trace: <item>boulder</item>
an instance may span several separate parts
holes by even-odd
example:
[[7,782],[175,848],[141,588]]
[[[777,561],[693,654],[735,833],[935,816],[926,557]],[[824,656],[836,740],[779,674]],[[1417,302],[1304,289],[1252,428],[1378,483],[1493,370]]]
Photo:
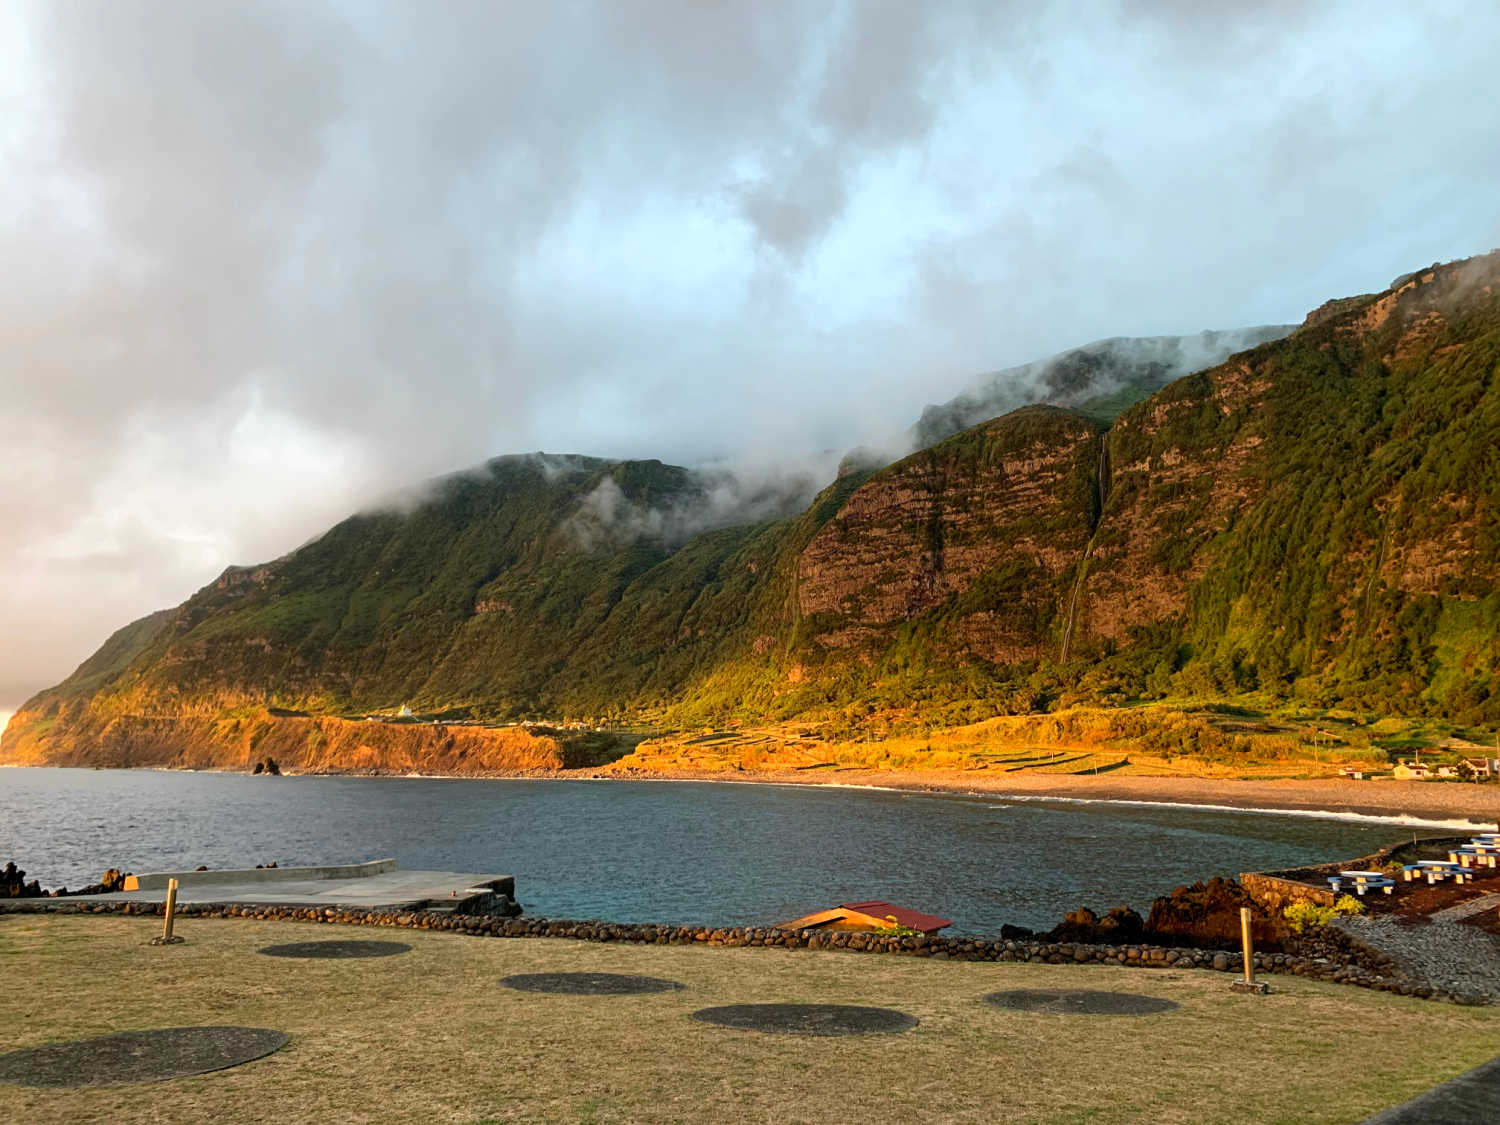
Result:
[[516,917],[522,913],[522,909],[509,894],[485,892],[469,896],[461,901],[453,908],[456,915],[497,918],[495,917]]
[[1046,935],[1050,941],[1095,944],[1123,945],[1142,940],[1145,926],[1139,914],[1126,905],[1111,908],[1102,918],[1087,908],[1081,908],[1066,915],[1063,922]]
[[26,884],[24,870],[18,869],[13,861],[7,863],[0,875],[0,897],[18,898],[43,897],[45,893],[36,879]]

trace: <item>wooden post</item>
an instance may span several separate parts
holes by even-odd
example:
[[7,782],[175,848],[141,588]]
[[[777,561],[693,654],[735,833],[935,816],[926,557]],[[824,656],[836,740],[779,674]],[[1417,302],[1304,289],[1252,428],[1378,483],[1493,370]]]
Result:
[[1231,986],[1232,991],[1265,994],[1270,990],[1267,984],[1254,980],[1253,955],[1253,947],[1251,933],[1251,923],[1252,913],[1250,907],[1241,907],[1240,911],[1242,935],[1243,967],[1244,977],[1242,981],[1233,982]]
[[162,937],[163,943],[169,943],[173,935],[174,914],[179,883],[176,878],[170,878],[168,882],[165,904],[164,925]]
[[1253,985],[1254,981],[1253,970],[1253,949],[1251,931],[1251,910],[1247,907],[1241,907],[1240,914],[1241,919],[1244,978],[1247,985]]
[[174,878],[169,878],[165,903],[163,932],[160,937],[152,939],[151,945],[166,945],[182,943],[183,939],[173,934],[173,927],[177,893],[179,885],[178,880]]

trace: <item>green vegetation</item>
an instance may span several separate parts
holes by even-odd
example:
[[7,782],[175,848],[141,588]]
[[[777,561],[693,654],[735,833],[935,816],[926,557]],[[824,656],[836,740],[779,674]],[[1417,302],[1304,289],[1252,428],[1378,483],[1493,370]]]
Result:
[[1354,897],[1345,894],[1338,897],[1333,906],[1326,907],[1303,901],[1290,904],[1284,909],[1283,914],[1293,934],[1301,934],[1311,928],[1326,926],[1337,917],[1364,914],[1364,904]]
[[[497,722],[523,718],[679,725],[814,719],[833,737],[861,738],[1088,706],[1141,715],[1142,752],[1232,760],[1246,751],[1224,706],[1313,733],[1311,751],[1380,758],[1458,734],[1489,745],[1500,720],[1500,255],[1418,273],[1400,292],[1337,301],[1301,330],[1171,384],[1125,410],[1108,429],[1080,412],[1033,406],[969,429],[885,467],[863,467],[832,482],[802,513],[780,521],[701,528],[708,486],[697,474],[655,461],[612,462],[582,457],[507,457],[438,482],[403,507],[354,515],[302,549],[257,568],[232,568],[181,606],[122,628],[66,682],[28,702],[11,735],[35,747],[118,715],[245,715],[265,708],[356,716],[408,703],[421,714]],[[1162,709],[1210,719],[1161,726]]]

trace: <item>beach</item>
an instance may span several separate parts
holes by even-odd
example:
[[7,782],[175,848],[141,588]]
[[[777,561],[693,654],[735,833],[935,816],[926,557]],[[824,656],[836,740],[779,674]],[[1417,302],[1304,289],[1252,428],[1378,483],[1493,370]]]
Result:
[[1054,774],[999,775],[974,770],[902,770],[844,769],[835,771],[685,770],[666,772],[634,770],[592,775],[635,780],[685,780],[868,787],[916,791],[994,795],[998,798],[1130,802],[1205,806],[1209,808],[1354,815],[1436,823],[1460,822],[1500,826],[1500,784],[1342,779],[1234,779],[1187,777]]

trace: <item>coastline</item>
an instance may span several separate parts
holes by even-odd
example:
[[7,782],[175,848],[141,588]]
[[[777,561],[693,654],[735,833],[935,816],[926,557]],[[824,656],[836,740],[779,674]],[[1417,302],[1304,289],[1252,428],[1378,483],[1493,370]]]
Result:
[[894,771],[850,769],[831,776],[820,771],[818,777],[793,771],[577,771],[556,776],[585,776],[616,780],[683,780],[887,789],[899,791],[979,795],[1013,799],[1119,803],[1185,807],[1201,806],[1207,811],[1279,812],[1425,822],[1444,826],[1462,823],[1500,826],[1500,785],[1407,781],[1358,781],[1339,779],[1246,780],[1190,777],[1051,775],[1000,778],[987,777],[977,771]]
[[[604,766],[569,769],[489,770],[460,773],[400,773],[376,770],[324,771],[289,770],[284,776],[375,777],[390,779],[473,780],[538,780],[710,782],[727,784],[819,786],[829,788],[881,789],[901,792],[979,796],[1022,801],[1090,802],[1187,808],[1200,807],[1205,811],[1283,813],[1340,818],[1357,817],[1399,826],[1500,827],[1500,785],[1388,780],[1364,781],[1337,778],[1260,780],[1170,776],[1067,775],[991,776],[980,771],[841,769],[837,771],[757,770],[752,769],[660,771]],[[241,770],[146,767],[171,771],[240,774]]]

